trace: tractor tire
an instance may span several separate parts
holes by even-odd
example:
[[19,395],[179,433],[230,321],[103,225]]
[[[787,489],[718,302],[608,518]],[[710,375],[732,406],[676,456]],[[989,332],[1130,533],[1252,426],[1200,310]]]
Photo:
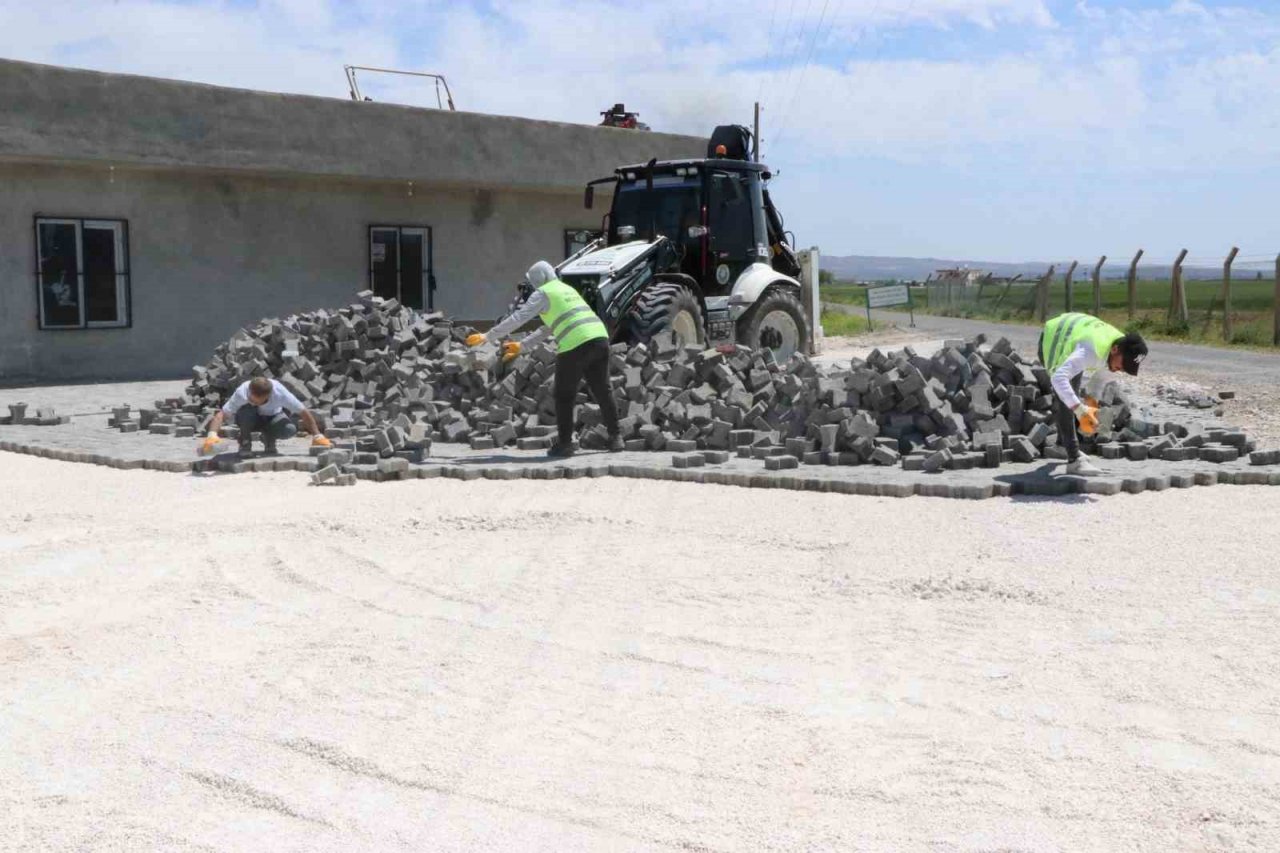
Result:
[[807,354],[808,330],[806,317],[800,302],[789,290],[774,289],[767,292],[738,322],[738,342],[753,349],[772,349],[776,363],[783,364],[796,352]]
[[705,330],[701,306],[696,296],[688,288],[674,282],[657,282],[645,289],[629,310],[626,318],[629,338],[636,343],[647,342],[665,333],[670,333],[678,344],[702,344],[705,340]]

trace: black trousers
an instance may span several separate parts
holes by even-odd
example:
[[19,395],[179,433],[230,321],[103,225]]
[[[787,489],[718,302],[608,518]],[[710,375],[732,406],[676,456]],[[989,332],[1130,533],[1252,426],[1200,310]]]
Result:
[[[1077,460],[1080,455],[1076,416],[1054,391],[1053,398],[1053,416],[1057,429],[1059,445],[1066,450],[1069,462]],[[1070,385],[1078,397],[1082,386],[1082,375],[1073,378]],[[1043,333],[1037,346],[1037,351],[1043,359]]]
[[250,445],[253,431],[262,433],[265,444],[272,445],[279,439],[292,438],[297,432],[297,426],[284,410],[271,417],[261,415],[256,406],[249,404],[240,408],[235,415],[236,424],[239,429],[239,443],[246,447]]
[[555,372],[555,385],[554,392],[559,442],[565,446],[573,440],[574,414],[575,399],[581,383],[585,377],[591,395],[600,408],[603,419],[610,436],[617,435],[619,431],[617,411],[611,392],[609,377],[609,347],[605,338],[588,342],[557,356]]
[[[1077,423],[1075,415],[1055,393],[1054,398],[1053,414],[1055,419],[1060,445],[1067,451],[1068,461],[1074,461],[1079,458],[1080,454],[1077,430]],[[1078,397],[1080,393],[1082,376],[1072,378],[1071,385]]]

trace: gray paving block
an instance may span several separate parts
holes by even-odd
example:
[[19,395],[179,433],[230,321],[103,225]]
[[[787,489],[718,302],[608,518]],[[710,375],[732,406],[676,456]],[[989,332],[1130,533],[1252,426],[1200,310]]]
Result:
[[683,469],[705,466],[706,462],[705,458],[701,453],[693,452],[687,453],[677,454],[672,457],[672,467]]
[[989,444],[984,447],[982,467],[990,469],[998,468],[1002,462],[1003,454],[1001,447],[996,444]]
[[1249,454],[1249,461],[1251,465],[1275,465],[1280,464],[1280,450],[1255,450]]
[[337,479],[342,472],[337,465],[330,464],[324,467],[312,474],[312,484],[318,485],[332,481]]
[[1010,439],[1010,449],[1015,461],[1023,463],[1028,463],[1033,461],[1038,457],[1038,453],[1033,443],[1026,436],[1012,436]]
[[885,466],[892,466],[897,465],[900,455],[897,451],[887,447],[881,446],[877,446],[871,455],[870,461],[876,465]]
[[948,466],[952,459],[952,454],[947,448],[925,455],[922,465],[922,470],[930,473],[939,472],[943,470]]
[[1235,446],[1215,445],[1210,444],[1200,448],[1199,454],[1199,458],[1204,461],[1215,463],[1219,463],[1232,462],[1239,458],[1239,451]]
[[382,474],[392,474],[399,475],[403,474],[409,470],[410,464],[407,460],[395,457],[379,459],[376,466],[377,471]]
[[781,455],[777,456],[772,456],[765,459],[765,470],[785,470],[798,468],[800,464],[800,460],[794,456],[788,455]]

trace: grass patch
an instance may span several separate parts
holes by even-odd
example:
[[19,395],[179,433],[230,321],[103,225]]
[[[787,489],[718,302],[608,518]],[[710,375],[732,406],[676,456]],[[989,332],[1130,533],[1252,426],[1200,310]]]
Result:
[[835,312],[822,312],[821,321],[824,335],[833,336],[854,336],[866,333],[869,329],[866,318],[860,315]]
[[821,291],[821,298],[825,301],[862,306],[866,305],[865,287],[839,283],[824,287]]

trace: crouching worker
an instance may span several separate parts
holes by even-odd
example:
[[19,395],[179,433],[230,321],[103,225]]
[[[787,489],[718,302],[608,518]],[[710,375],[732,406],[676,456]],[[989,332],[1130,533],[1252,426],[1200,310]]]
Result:
[[277,454],[277,441],[297,435],[298,427],[290,415],[296,415],[306,430],[314,436],[313,445],[323,447],[331,446],[312,413],[287,389],[278,381],[264,377],[256,377],[241,384],[210,421],[201,452],[210,453],[217,443],[219,430],[227,417],[233,417],[239,432],[239,454],[245,457],[251,453],[252,433],[262,433],[265,454]]
[[1125,333],[1093,316],[1079,313],[1067,313],[1051,319],[1046,325],[1038,346],[1042,363],[1051,374],[1054,393],[1054,413],[1059,441],[1069,455],[1065,473],[1086,476],[1102,473],[1079,449],[1077,426],[1087,435],[1093,435],[1098,429],[1097,407],[1079,399],[1082,376],[1086,369],[1104,365],[1111,371],[1137,375],[1141,364],[1148,353],[1148,346],[1140,335],[1133,332]]
[[579,386],[584,378],[595,401],[598,405],[609,436],[609,450],[614,453],[623,449],[616,410],[609,379],[609,340],[606,326],[573,288],[558,279],[554,267],[546,261],[538,261],[528,271],[524,277],[529,288],[524,303],[486,334],[473,334],[466,340],[469,346],[478,346],[490,340],[499,340],[537,315],[545,326],[525,337],[523,341],[504,344],[505,360],[513,359],[524,348],[531,348],[550,335],[554,337],[557,350],[554,386],[558,441],[547,453],[552,458],[566,458],[574,454],[574,406]]

